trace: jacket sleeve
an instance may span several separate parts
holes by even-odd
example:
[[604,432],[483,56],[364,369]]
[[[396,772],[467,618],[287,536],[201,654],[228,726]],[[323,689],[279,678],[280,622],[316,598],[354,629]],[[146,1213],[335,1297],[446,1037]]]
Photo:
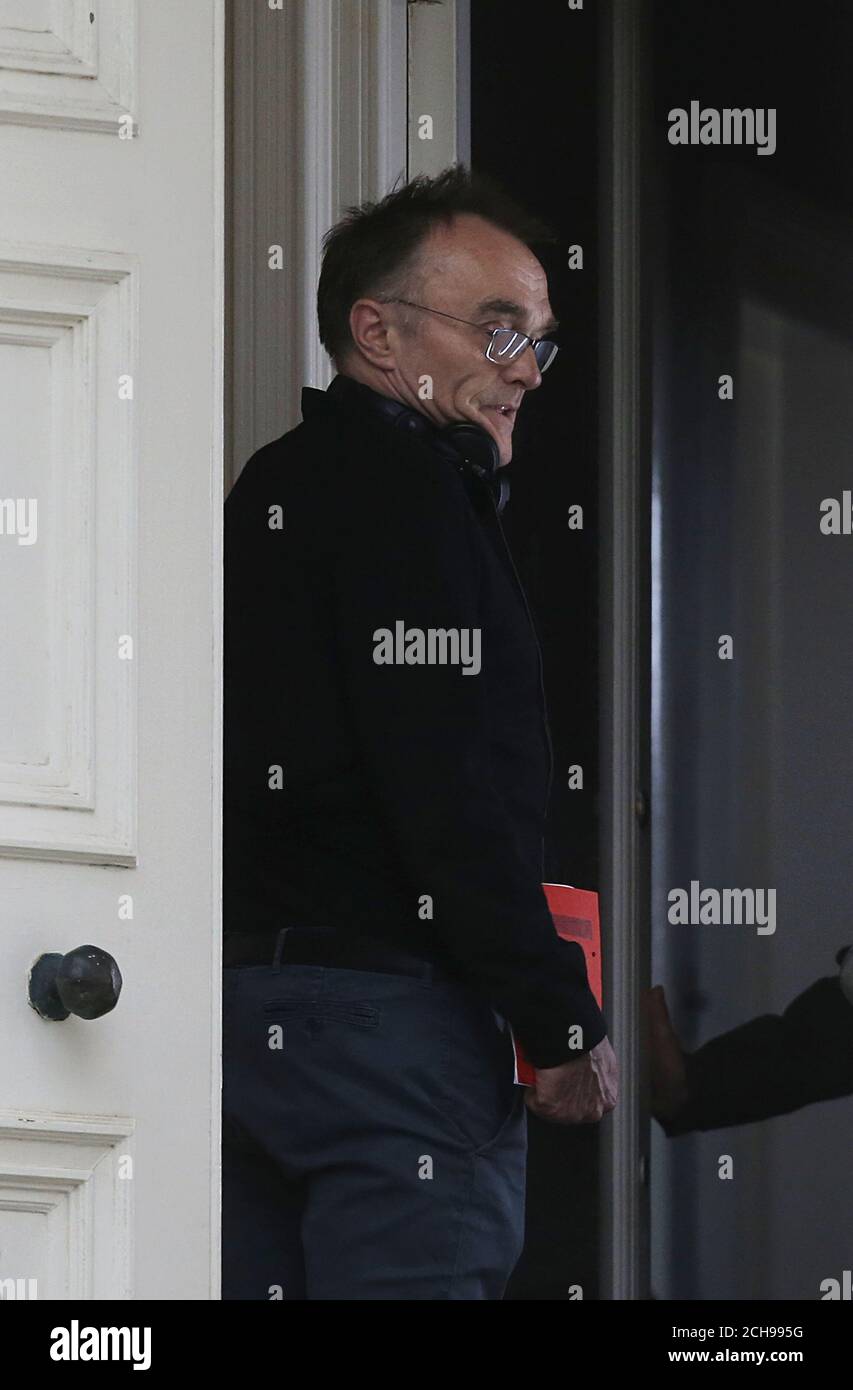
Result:
[[[461,665],[376,664],[374,657],[376,634],[402,620],[406,629],[481,629],[476,518],[458,475],[444,461],[408,444],[398,457],[392,444],[338,494],[332,531],[333,596],[341,671],[356,744],[410,884],[413,920],[435,932],[435,952],[509,1020],[534,1066],[547,1067],[575,1059],[603,1039],[608,1028],[588,984],[582,948],[558,938],[541,885],[520,852],[511,818],[492,779],[483,675],[463,673]],[[581,1025],[581,1046],[570,1047],[569,1029]],[[482,671],[491,659],[483,633]]]
[[713,1039],[686,1057],[688,1101],[673,1120],[659,1123],[670,1138],[695,1130],[707,1130],[754,1122],[794,1111],[806,1105],[853,1094],[853,1006],[845,999],[836,976],[819,979],[792,1002],[782,1015],[763,1015]]

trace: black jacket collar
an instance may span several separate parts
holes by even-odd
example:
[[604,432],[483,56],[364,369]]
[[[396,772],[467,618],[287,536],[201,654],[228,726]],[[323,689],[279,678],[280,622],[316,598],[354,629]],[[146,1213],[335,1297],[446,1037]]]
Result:
[[378,419],[417,435],[449,459],[456,456],[441,439],[439,429],[423,414],[349,376],[338,373],[325,391],[310,387],[303,388],[301,402],[303,419],[332,407],[347,413],[356,413]]
[[449,431],[443,430],[421,412],[379,392],[352,378],[338,373],[325,391],[310,387],[303,388],[301,401],[304,420],[331,409],[351,418],[382,422],[419,442],[441,457],[462,475],[470,497],[478,511],[483,507],[484,489],[491,494],[498,511],[502,510],[509,496],[509,473],[502,467],[498,480],[484,476],[483,467],[471,468],[466,452],[447,437]]

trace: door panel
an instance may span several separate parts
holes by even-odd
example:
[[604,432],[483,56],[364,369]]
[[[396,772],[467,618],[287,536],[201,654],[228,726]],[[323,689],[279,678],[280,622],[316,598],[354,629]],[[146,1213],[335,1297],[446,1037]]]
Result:
[[[30,4],[0,0],[0,404],[0,598],[5,646],[0,686],[0,1108],[0,1298],[209,1298],[218,1288],[220,514],[222,486],[222,375],[223,3],[117,0]],[[28,1004],[27,975],[37,957],[92,943],[115,958],[124,983],[115,1009],[100,1017],[46,1021]]]

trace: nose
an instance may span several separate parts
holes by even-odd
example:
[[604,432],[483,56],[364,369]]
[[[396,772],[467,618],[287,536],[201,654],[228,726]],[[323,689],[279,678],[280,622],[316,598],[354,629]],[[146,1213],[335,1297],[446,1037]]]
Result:
[[507,364],[506,379],[510,382],[519,382],[526,391],[536,389],[541,385],[542,377],[532,345],[528,344],[524,351],[512,362]]

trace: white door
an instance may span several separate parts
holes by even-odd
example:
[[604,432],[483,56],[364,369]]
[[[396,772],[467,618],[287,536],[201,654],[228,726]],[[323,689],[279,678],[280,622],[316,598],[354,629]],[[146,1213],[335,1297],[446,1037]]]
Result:
[[[208,0],[0,0],[0,857],[0,1297],[205,1299],[218,1296],[219,1000],[219,766],[223,79],[223,3]],[[99,1017],[46,1021],[28,1001],[28,973],[41,954],[62,955],[91,944],[115,959],[124,984],[115,1008]],[[62,964],[64,1002],[84,1012],[89,999],[109,1003],[110,979],[92,993],[85,980],[99,965],[90,952],[75,983],[73,956]],[[51,964],[38,973],[48,1001]]]

